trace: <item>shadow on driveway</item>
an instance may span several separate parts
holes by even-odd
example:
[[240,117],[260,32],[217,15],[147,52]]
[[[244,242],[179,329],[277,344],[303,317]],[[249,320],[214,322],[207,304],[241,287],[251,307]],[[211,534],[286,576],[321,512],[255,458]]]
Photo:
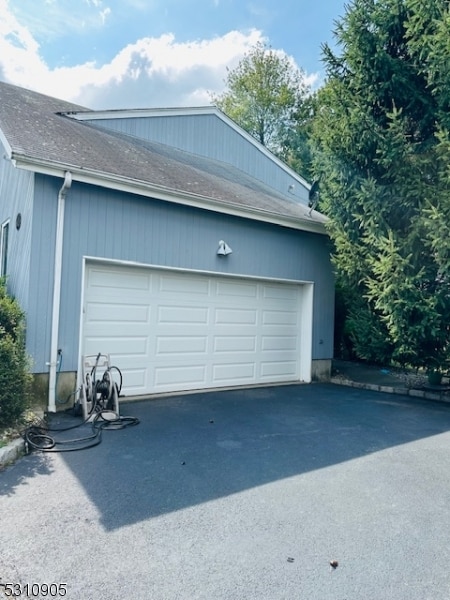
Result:
[[139,417],[140,425],[125,430],[104,432],[102,444],[92,449],[63,455],[66,462],[98,509],[103,528],[111,530],[279,480],[347,461],[389,448],[450,430],[450,406],[403,397],[322,384],[285,386],[195,394],[131,403],[121,403],[121,414]]
[[53,469],[48,455],[40,453],[32,457],[33,460],[19,460],[20,468],[16,468],[16,465],[8,466],[0,470],[0,496],[13,496],[16,488],[27,484],[34,476],[51,476]]

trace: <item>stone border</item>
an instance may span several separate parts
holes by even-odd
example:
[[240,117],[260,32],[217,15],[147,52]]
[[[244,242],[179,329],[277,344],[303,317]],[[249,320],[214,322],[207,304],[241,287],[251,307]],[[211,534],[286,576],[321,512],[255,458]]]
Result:
[[400,395],[410,396],[416,398],[432,400],[450,403],[450,395],[445,392],[433,392],[417,389],[412,389],[404,387],[397,387],[374,384],[362,383],[350,380],[332,377],[330,380],[331,383],[355,388]]
[[9,465],[13,463],[19,458],[25,454],[25,445],[24,440],[20,438],[14,440],[5,446],[0,448],[0,469],[2,469]]

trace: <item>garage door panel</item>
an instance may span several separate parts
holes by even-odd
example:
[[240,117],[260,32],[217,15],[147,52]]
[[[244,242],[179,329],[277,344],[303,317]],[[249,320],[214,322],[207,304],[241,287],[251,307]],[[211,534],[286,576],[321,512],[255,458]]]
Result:
[[99,336],[86,338],[85,349],[86,349],[85,354],[90,355],[94,355],[100,352],[103,354],[110,354],[116,356],[120,355],[125,356],[147,356],[148,352],[148,337],[118,337],[118,335],[115,337],[105,336],[103,337]]
[[226,385],[241,385],[246,382],[255,381],[256,371],[256,367],[254,362],[244,363],[240,362],[238,363],[234,362],[229,364],[219,364],[213,365],[213,382],[218,385],[226,383]]
[[255,335],[246,336],[236,335],[228,335],[220,336],[220,335],[214,337],[213,349],[215,353],[224,353],[247,352],[255,352],[257,343]]
[[300,350],[301,346],[300,317],[302,289],[300,285],[272,283],[221,276],[200,276],[196,274],[161,271],[149,268],[88,266],[86,270],[82,354],[110,353],[112,361],[124,373],[124,394],[139,394],[247,384],[298,380],[300,376]]
[[298,346],[298,339],[296,336],[288,335],[282,336],[262,336],[262,340],[261,349],[264,351],[270,351],[297,350]]
[[257,298],[258,288],[256,283],[251,284],[243,282],[238,282],[218,281],[216,284],[216,293],[219,298],[226,297],[229,302],[238,301],[241,297],[252,298]]
[[178,325],[197,323],[205,324],[208,322],[209,312],[208,308],[202,307],[174,305],[176,306],[158,306],[158,323],[172,323]]
[[253,325],[257,323],[257,311],[252,309],[230,308],[219,308],[215,310],[214,317],[214,323],[219,324],[233,325],[240,324]]
[[88,285],[93,288],[97,288],[104,290],[105,288],[121,290],[140,290],[149,291],[151,284],[151,275],[148,273],[133,271],[125,271],[121,269],[118,270],[107,268],[91,268],[89,274]]
[[209,296],[210,292],[210,280],[205,277],[182,276],[178,275],[160,275],[159,280],[159,291],[162,293],[168,293],[171,297],[174,293],[193,294],[197,296]]
[[168,367],[160,367],[156,366],[154,370],[155,376],[155,382],[156,388],[163,386],[176,386],[190,384],[202,388],[206,386],[206,366],[194,364],[192,365],[176,365]]
[[[201,325],[195,324],[186,325],[182,328],[178,327],[174,324],[164,324],[153,328],[150,337],[150,343],[154,352],[158,353],[158,339],[167,339],[167,345],[170,339],[179,339],[181,344],[185,349],[189,344],[189,339],[194,338],[195,349],[198,347],[197,338],[205,338],[209,341],[208,328]],[[181,332],[183,335],[179,336]]]
[[125,322],[118,322],[110,321],[106,322],[102,321],[86,321],[86,328],[88,331],[88,337],[93,338],[134,338],[147,337],[147,332],[149,328],[149,324],[144,322],[143,323]]
[[297,303],[298,297],[297,290],[295,287],[289,286],[272,285],[264,284],[262,287],[263,297],[267,299],[273,299],[278,300],[282,299],[291,301],[293,307],[295,307]]
[[156,352],[158,356],[163,355],[193,354],[206,354],[208,345],[208,336],[158,336],[156,340]]
[[288,325],[293,327],[297,326],[298,318],[298,313],[293,311],[269,310],[263,310],[262,313],[262,321],[264,325]]
[[86,308],[86,319],[94,322],[108,321],[114,323],[127,321],[125,322],[147,323],[150,317],[150,307],[146,305],[127,304],[125,301],[122,303],[107,303],[103,304],[99,303],[89,303]]
[[294,361],[284,361],[269,361],[261,363],[261,369],[260,373],[262,378],[267,379],[276,378],[285,380],[290,377],[294,377],[297,371],[297,363]]
[[[297,361],[292,359],[296,356],[292,351],[263,351],[261,354],[261,359],[262,363],[287,363],[295,365],[297,364]],[[288,370],[290,373],[290,368]]]
[[[125,365],[120,368],[122,374],[123,382],[126,383],[126,390],[128,394],[137,395],[143,394],[147,392],[148,387],[147,374],[147,369],[145,368],[138,369],[134,368],[127,368]],[[117,361],[119,361],[121,357],[117,357]],[[114,373],[113,372],[113,376],[116,380]]]

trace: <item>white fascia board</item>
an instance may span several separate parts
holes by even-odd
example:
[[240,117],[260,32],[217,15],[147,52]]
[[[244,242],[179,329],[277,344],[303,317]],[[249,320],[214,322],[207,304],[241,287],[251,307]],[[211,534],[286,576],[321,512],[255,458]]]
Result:
[[265,155],[296,180],[309,191],[312,186],[302,177],[276,156],[255,138],[243,129],[234,121],[216,107],[214,107],[215,113],[220,118],[238,133],[257,148]]
[[294,229],[327,235],[325,227],[326,218],[320,214],[320,220],[312,214],[302,217],[289,217],[243,205],[239,206],[235,204],[177,190],[173,190],[154,184],[111,174],[99,172],[66,164],[54,163],[13,153],[12,158],[18,168],[56,177],[64,178],[66,171],[70,171],[73,179],[71,180],[137,195],[216,212],[279,225]]
[[276,156],[255,138],[242,128],[222,111],[215,106],[210,106],[183,108],[166,108],[144,109],[124,109],[84,112],[70,113],[66,113],[66,116],[81,121],[87,121],[111,119],[119,119],[144,117],[179,116],[202,115],[212,114],[218,117],[238,134],[245,139],[292,177],[301,185],[309,191],[312,186],[307,181]]
[[150,108],[128,109],[114,109],[71,112],[63,113],[68,117],[81,121],[87,121],[111,119],[118,119],[144,117],[179,116],[206,114],[214,114],[219,111],[216,107],[212,106],[193,107],[185,108],[180,107],[168,108]]

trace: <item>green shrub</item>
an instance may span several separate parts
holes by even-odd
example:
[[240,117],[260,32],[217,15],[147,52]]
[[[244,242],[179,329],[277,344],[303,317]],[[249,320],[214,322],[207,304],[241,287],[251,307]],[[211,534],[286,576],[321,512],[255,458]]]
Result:
[[358,359],[371,363],[382,365],[389,365],[392,361],[393,346],[390,342],[388,333],[381,319],[370,310],[369,306],[361,302],[359,307],[352,307],[347,317],[345,325],[345,333],[351,341],[353,351]]
[[361,297],[361,293],[356,284],[351,285],[342,277],[338,276],[336,282],[335,311],[335,356],[347,360],[359,360],[376,364],[388,365],[392,362],[393,346],[383,320],[371,308],[367,300]]
[[7,294],[5,279],[1,277],[0,282],[0,323],[1,333],[12,337],[13,341],[17,341],[24,337],[24,315],[18,303]]
[[0,428],[12,427],[18,422],[30,403],[31,376],[29,372],[29,366],[25,348],[25,317],[17,302],[7,294],[5,281],[0,279]]

